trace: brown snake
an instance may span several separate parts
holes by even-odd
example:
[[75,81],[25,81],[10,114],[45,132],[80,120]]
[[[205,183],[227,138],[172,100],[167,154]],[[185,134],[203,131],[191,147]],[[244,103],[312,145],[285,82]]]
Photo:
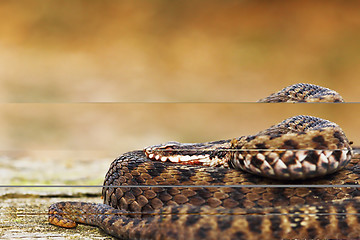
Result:
[[[318,118],[306,116],[297,116],[288,119],[257,134],[233,139],[197,144],[182,144],[175,142],[147,147],[143,150],[126,153],[113,161],[105,178],[103,192],[104,204],[99,204],[76,202],[58,202],[49,207],[49,220],[52,224],[64,227],[75,227],[78,222],[97,226],[115,237],[126,239],[270,239],[289,238],[360,238],[360,201],[358,188],[350,187],[319,187],[319,185],[357,185],[360,177],[357,164],[358,158],[351,159],[352,151],[350,144],[341,128],[334,123]],[[292,102],[297,101],[312,102],[332,99],[336,103],[344,100],[334,91],[310,84],[297,84],[288,87],[259,101],[264,102]],[[316,185],[312,187],[285,186],[286,184]],[[264,178],[255,175],[263,175],[271,178]],[[217,166],[225,166],[225,168],[214,168]],[[237,169],[257,174],[246,173]]]

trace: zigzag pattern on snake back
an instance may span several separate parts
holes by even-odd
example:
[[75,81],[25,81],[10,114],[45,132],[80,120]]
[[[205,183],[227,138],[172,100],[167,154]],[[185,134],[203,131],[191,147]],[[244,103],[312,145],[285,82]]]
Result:
[[300,83],[298,84],[291,85],[263,99],[261,99],[257,102],[266,102],[270,103],[281,102],[290,102],[294,103],[301,102],[334,102],[332,103],[344,102],[342,96],[337,92],[327,88],[311,84]]
[[[338,125],[329,121],[309,116],[297,116],[288,119],[257,134],[234,139],[198,144],[182,144],[174,142],[149,147],[141,151],[125,153],[113,162],[105,178],[103,192],[104,204],[98,204],[75,202],[61,202],[51,205],[49,209],[49,220],[52,224],[64,227],[75,227],[77,222],[98,226],[108,233],[119,238],[132,239],[235,239],[312,238],[329,238],[360,237],[360,201],[357,197],[360,192],[355,188],[331,188],[303,187],[299,188],[241,187],[241,185],[261,185],[284,184],[283,179],[303,179],[300,184],[358,184],[360,176],[357,165],[358,157],[351,160],[352,150],[344,133]],[[340,99],[333,91],[308,84],[299,84],[283,89],[279,95],[284,96],[287,90],[289,96],[298,96],[311,102],[318,97],[317,92],[321,91],[323,100],[328,95]],[[307,179],[331,173],[346,168],[325,178]],[[272,178],[264,178],[237,170],[239,169]],[[144,185],[140,187],[123,187],[127,185]],[[218,185],[232,185],[228,187],[215,187]],[[214,168],[221,165],[225,168]]]

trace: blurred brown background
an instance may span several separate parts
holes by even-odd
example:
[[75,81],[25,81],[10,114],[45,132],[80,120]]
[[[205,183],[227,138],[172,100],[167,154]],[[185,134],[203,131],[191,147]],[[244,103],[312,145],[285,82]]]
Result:
[[[358,80],[360,75],[360,1],[354,1],[186,1],[169,1],[165,0],[143,1],[93,1],[89,0],[55,1],[5,1],[0,1],[0,138],[0,151],[103,151],[115,155],[125,151],[171,140],[191,142],[230,138],[253,133],[296,114],[308,114],[329,119],[341,125],[351,140],[360,144],[358,119],[360,110],[358,104],[321,104],[303,105],[285,104],[279,105],[242,103],[238,102],[253,102],[288,85],[301,82],[317,84],[336,90],[349,102],[360,101]],[[235,102],[220,104],[212,104],[203,102]]]
[[172,140],[184,142],[198,142],[232,138],[255,133],[294,115],[305,114],[321,117],[338,123],[356,146],[360,146],[360,104],[261,104],[251,103],[291,84],[302,82],[317,84],[336,90],[349,102],[359,102],[360,83],[360,1],[306,0],[281,1],[251,0],[236,1],[206,0],[117,0],[0,0],[0,221],[0,238],[44,238],[74,239],[74,237],[94,239],[93,235],[84,235],[83,227],[75,234],[50,227],[47,220],[47,206],[70,195],[72,201],[102,201],[98,196],[96,200],[83,197],[100,194],[101,188],[58,187],[34,188],[28,184],[79,186],[101,185],[112,159],[124,152]]

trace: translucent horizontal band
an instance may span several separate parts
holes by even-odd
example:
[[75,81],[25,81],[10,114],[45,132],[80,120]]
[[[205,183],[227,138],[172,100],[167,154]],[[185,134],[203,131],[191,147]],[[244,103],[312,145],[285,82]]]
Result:
[[0,188],[104,188],[102,187],[111,188],[140,188],[144,187],[159,188],[159,187],[166,188],[200,188],[198,187],[205,188],[219,188],[223,187],[230,188],[299,188],[303,187],[312,188],[344,188],[342,187],[351,188],[360,188],[359,184],[354,185],[346,184],[330,185],[332,184],[316,184],[312,185],[306,184],[276,184],[272,185],[264,184],[260,184],[258,185],[0,185]]
[[155,149],[150,151],[157,152],[172,152],[177,153],[175,152],[190,151],[196,152],[202,153],[200,152],[223,151],[239,152],[246,151],[301,151],[318,150],[322,150],[339,151],[348,150],[347,148],[339,149],[334,149],[322,148],[317,149],[313,148],[305,149],[295,149],[285,148],[287,149],[269,148],[264,149],[262,148],[240,149],[225,148],[207,149],[189,148],[185,148],[181,149],[162,149],[160,150]]

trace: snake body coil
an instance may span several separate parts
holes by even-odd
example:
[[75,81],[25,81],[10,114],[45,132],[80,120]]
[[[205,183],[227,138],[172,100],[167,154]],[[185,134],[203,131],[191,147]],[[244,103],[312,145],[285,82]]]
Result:
[[[349,142],[344,133],[338,125],[329,121],[313,117],[300,115],[290,118],[259,133],[234,139],[195,144],[182,144],[175,142],[147,147],[142,151],[125,153],[113,162],[105,178],[103,192],[104,204],[98,204],[75,202],[61,202],[51,205],[49,209],[49,222],[63,227],[75,227],[78,222],[98,226],[108,233],[119,238],[132,239],[265,239],[286,238],[327,238],[360,237],[360,199],[356,198],[360,193],[356,188],[328,188],[306,187],[272,188],[271,184],[284,184],[283,179],[293,180],[302,179],[302,184],[357,184],[360,177],[356,163],[357,159],[350,160],[353,154]],[[287,98],[294,102],[294,96],[309,102],[326,99],[330,96],[335,102],[343,100],[335,91],[308,84],[297,84],[289,87],[261,101],[265,102],[278,96],[283,103]],[[341,169],[345,169],[324,179],[308,179],[336,172]],[[254,185],[263,187],[248,187],[243,185]],[[255,175],[267,176],[271,178],[263,178]],[[230,187],[217,187],[221,185]]]

